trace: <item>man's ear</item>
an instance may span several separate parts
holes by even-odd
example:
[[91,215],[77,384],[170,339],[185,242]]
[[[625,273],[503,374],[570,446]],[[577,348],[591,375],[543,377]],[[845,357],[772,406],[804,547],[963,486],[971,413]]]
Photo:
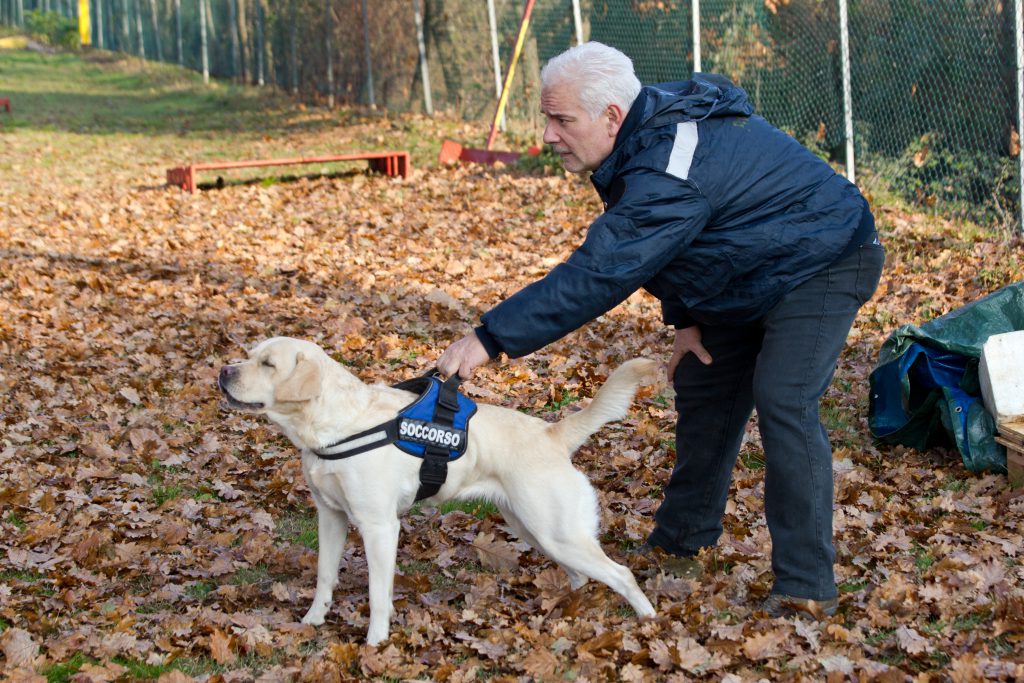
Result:
[[615,138],[624,123],[625,118],[625,114],[621,108],[616,104],[609,104],[605,111],[605,115],[607,122],[609,137]]
[[290,376],[275,389],[275,400],[283,402],[308,401],[318,397],[321,393],[322,373],[320,366],[316,363],[307,359],[301,353],[297,355],[296,365]]

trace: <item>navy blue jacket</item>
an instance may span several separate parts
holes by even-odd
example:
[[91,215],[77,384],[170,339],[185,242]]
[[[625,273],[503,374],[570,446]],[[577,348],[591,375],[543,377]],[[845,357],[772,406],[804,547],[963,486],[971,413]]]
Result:
[[477,333],[492,356],[502,351],[512,357],[524,356],[569,333],[617,305],[642,286],[661,301],[664,321],[677,327],[751,322],[760,318],[788,292],[823,269],[875,231],[869,207],[857,188],[791,137],[755,115],[744,91],[719,75],[695,74],[693,80],[644,87],[629,111],[608,158],[590,177],[605,206],[605,212],[593,222],[582,245],[544,278],[524,288],[483,315]]

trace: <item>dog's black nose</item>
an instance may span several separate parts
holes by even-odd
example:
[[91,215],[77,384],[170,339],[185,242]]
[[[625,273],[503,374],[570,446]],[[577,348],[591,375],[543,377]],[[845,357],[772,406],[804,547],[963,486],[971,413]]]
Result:
[[237,367],[230,365],[222,366],[219,376],[219,383],[222,387],[225,382],[230,381],[238,372]]

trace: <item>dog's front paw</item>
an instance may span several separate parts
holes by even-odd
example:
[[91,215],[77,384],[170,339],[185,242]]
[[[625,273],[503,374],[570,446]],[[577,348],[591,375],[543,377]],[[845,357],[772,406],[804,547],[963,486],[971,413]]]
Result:
[[367,644],[375,646],[387,640],[389,635],[388,630],[388,626],[386,625],[382,628],[371,625],[367,634]]
[[311,607],[304,617],[302,618],[301,623],[317,626],[324,624],[326,609],[318,609],[315,607]]

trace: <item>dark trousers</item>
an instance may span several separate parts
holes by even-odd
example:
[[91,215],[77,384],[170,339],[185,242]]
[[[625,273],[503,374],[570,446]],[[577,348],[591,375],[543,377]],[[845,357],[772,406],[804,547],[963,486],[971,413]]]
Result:
[[798,287],[756,323],[733,326],[701,326],[702,342],[714,361],[706,367],[691,353],[681,360],[674,378],[678,416],[676,439],[677,459],[649,542],[673,554],[690,555],[715,544],[722,532],[722,521],[732,472],[752,410],[756,408],[765,456],[765,514],[772,541],[773,592],[819,600],[836,598],[832,536],[833,481],[831,448],[819,415],[819,401],[833,379],[836,364],[858,309],[876,290],[884,259],[884,248],[868,243]]

